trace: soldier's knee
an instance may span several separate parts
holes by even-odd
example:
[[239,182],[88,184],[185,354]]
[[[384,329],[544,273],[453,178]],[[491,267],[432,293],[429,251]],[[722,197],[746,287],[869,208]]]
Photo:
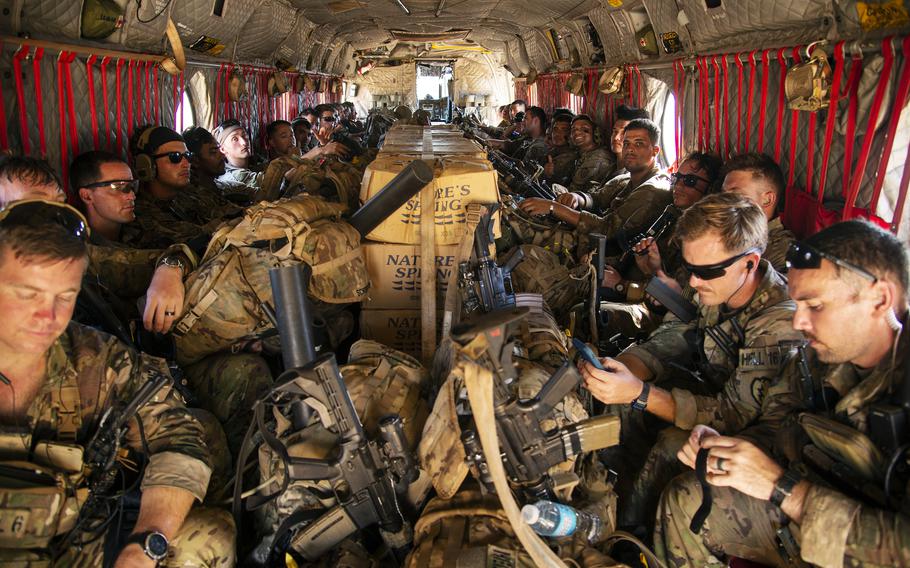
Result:
[[192,509],[174,539],[165,566],[169,568],[199,567],[214,568],[232,568],[236,563],[236,529],[233,518],[226,510],[212,508],[201,507]]
[[656,447],[664,454],[671,456],[675,459],[678,452],[688,440],[689,432],[676,427],[667,427],[660,431],[657,438]]
[[[673,478],[661,494],[660,505],[658,513],[658,522],[663,514],[674,518],[677,523],[691,516],[698,507],[702,498],[700,485],[693,471],[688,472]],[[688,523],[688,519],[683,522]]]

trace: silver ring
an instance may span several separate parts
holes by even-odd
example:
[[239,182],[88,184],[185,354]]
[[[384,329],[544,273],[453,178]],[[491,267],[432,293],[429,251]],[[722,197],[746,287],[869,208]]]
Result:
[[172,311],[165,311],[164,314],[166,316],[175,316],[176,312]]
[[725,460],[725,458],[719,457],[717,460],[716,469],[722,472],[726,471],[723,466],[723,464]]

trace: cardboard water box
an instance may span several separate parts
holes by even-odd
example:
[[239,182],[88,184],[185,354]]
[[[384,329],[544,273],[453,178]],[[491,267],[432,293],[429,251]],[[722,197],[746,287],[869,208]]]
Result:
[[[368,300],[364,304],[364,308],[373,309],[420,309],[421,293],[421,250],[419,245],[406,245],[370,242],[363,242],[365,263],[370,276],[371,286]],[[437,307],[442,309],[449,279],[453,270],[457,270],[456,259],[458,245],[436,246],[434,264],[436,268],[436,293]]]
[[[421,354],[421,310],[389,309],[362,309],[360,317],[360,330],[362,338],[375,341],[419,358]],[[442,313],[437,311],[437,342],[441,334]]]
[[[465,207],[470,203],[490,204],[499,202],[498,180],[497,173],[490,163],[484,159],[460,158],[439,158],[434,161],[435,177],[431,185],[435,195],[435,245],[447,245],[459,243],[465,235],[467,218]],[[419,193],[381,223],[367,236],[368,240],[404,244],[416,244],[420,243],[421,203]],[[380,154],[366,169],[361,188],[361,201],[365,202],[378,192],[408,164],[416,158],[411,156]],[[498,214],[494,222],[494,235],[499,236]]]

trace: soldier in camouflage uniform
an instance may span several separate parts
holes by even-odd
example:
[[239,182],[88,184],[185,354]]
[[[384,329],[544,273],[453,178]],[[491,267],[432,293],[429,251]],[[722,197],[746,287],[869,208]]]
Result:
[[[5,211],[0,222],[0,311],[10,319],[0,330],[0,363],[6,395],[0,397],[0,430],[9,441],[25,442],[21,453],[15,444],[4,444],[5,473],[19,467],[7,460],[40,461],[28,469],[50,471],[50,486],[46,489],[36,480],[36,494],[15,475],[1,484],[0,512],[27,519],[10,525],[13,532],[0,534],[0,563],[46,559],[56,552],[59,566],[101,566],[106,538],[100,538],[81,547],[58,545],[88,511],[80,511],[84,503],[81,452],[52,450],[84,446],[91,440],[102,416],[117,403],[128,401],[150,378],[169,373],[163,361],[137,353],[108,335],[69,322],[86,265],[86,223],[72,208],[22,201]],[[190,508],[204,497],[212,470],[200,425],[187,410],[169,381],[137,411],[137,420],[131,421],[124,444],[134,452],[147,455],[148,461],[142,476],[140,514],[127,543],[110,551],[116,555],[115,567],[153,566],[157,563],[143,544],[149,534],[158,533],[155,540],[165,539],[166,557],[160,560],[163,566],[233,566],[235,558],[233,521],[225,511]],[[67,480],[68,490],[30,523],[21,508],[58,486],[54,474]],[[34,452],[37,443],[49,444],[47,451]],[[79,532],[76,540],[89,540],[90,535]]]
[[259,191],[264,165],[254,163],[254,156],[249,134],[238,120],[226,120],[214,130],[213,134],[226,161],[225,173],[216,179],[218,185],[224,188],[230,188],[230,193],[243,193],[249,202],[254,202],[261,200],[261,196]]
[[907,427],[890,428],[906,421],[906,384],[910,362],[910,338],[900,330],[907,324],[908,252],[898,238],[864,221],[850,221],[829,227],[794,247],[789,277],[790,291],[798,306],[792,324],[812,339],[805,366],[792,362],[765,396],[760,422],[733,438],[704,426],[697,426],[678,457],[691,468],[699,450],[707,450],[707,482],[712,485],[713,506],[701,534],[693,534],[687,526],[703,496],[692,472],[675,479],[662,496],[655,537],[656,552],[667,566],[726,566],[726,554],[774,566],[790,566],[799,561],[826,567],[894,566],[910,564],[910,536],[905,475],[895,473],[906,468]]
[[544,178],[547,182],[568,186],[574,173],[574,167],[578,154],[576,150],[569,142],[573,115],[562,113],[554,115],[549,132],[549,147],[546,160],[544,164]]
[[574,167],[574,173],[567,189],[574,192],[586,192],[592,190],[592,184],[600,184],[611,177],[616,168],[615,160],[611,155],[608,149],[600,145],[596,133],[598,128],[591,118],[586,115],[578,115],[571,122],[571,139],[579,154]]
[[[657,240],[649,238],[633,245],[633,251],[626,252],[613,263],[607,266],[603,281],[604,286],[612,289],[617,296],[623,297],[625,301],[603,302],[599,309],[606,314],[607,327],[604,333],[608,338],[620,333],[627,338],[635,338],[653,331],[661,321],[662,310],[655,311],[652,304],[644,296],[644,291],[651,278],[657,278],[681,293],[688,280],[688,275],[682,266],[682,258],[678,243],[673,238],[675,223],[674,218]],[[677,216],[709,192],[717,179],[722,164],[719,158],[713,155],[697,152],[690,155],[681,163],[677,172],[671,175],[672,182],[673,210],[667,210],[663,213]]]
[[[674,474],[675,454],[686,438],[685,431],[705,422],[726,433],[735,433],[756,421],[768,386],[803,336],[789,325],[796,305],[787,296],[786,283],[767,261],[759,259],[766,242],[766,221],[760,209],[751,201],[736,195],[720,194],[706,197],[689,208],[677,222],[676,238],[681,242],[684,264],[691,274],[690,283],[698,293],[698,318],[687,324],[670,315],[645,343],[631,347],[615,359],[604,359],[606,371],[600,371],[585,363],[579,367],[593,396],[606,404],[623,404],[623,460],[611,459],[608,465],[627,468],[624,485],[634,480],[634,492],[619,491],[624,524],[643,524],[653,511],[661,490]],[[655,428],[647,428],[641,412],[628,409],[628,404],[676,427],[664,430],[647,458],[647,463],[637,476],[636,468],[641,462],[640,450],[650,446]],[[696,382],[676,373],[675,369],[691,370]]]
[[[655,220],[672,200],[669,177],[659,169],[655,159],[658,153],[659,128],[651,121],[640,119],[630,123],[626,130],[624,145],[624,160],[629,173],[615,178],[590,194],[575,191],[561,195],[556,202],[540,199],[525,199],[520,206],[526,213],[541,215],[549,214],[575,227],[580,239],[586,239],[591,233],[601,233],[611,240],[621,229],[633,227],[637,230],[643,230]],[[604,212],[602,216],[590,211]],[[578,124],[576,119],[572,129]]]
[[781,273],[786,273],[785,257],[790,245],[795,239],[794,234],[784,227],[778,214],[785,189],[784,173],[769,155],[755,153],[747,153],[734,156],[725,164],[722,191],[733,192],[749,198],[759,205],[765,213],[768,220],[768,245],[763,256]]
[[624,131],[628,124],[633,120],[641,118],[646,119],[652,118],[647,111],[643,109],[623,104],[616,108],[613,114],[614,118],[610,141],[610,148],[616,160],[616,169],[611,178],[622,174],[627,173],[622,156]]

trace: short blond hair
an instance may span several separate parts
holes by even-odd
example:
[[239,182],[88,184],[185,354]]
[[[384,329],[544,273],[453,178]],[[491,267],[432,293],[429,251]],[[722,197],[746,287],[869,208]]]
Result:
[[716,233],[726,249],[732,253],[740,253],[755,248],[763,253],[767,245],[768,235],[767,219],[761,208],[749,199],[734,193],[721,193],[704,197],[686,210],[677,222],[675,237],[679,243],[697,239],[710,232]]

